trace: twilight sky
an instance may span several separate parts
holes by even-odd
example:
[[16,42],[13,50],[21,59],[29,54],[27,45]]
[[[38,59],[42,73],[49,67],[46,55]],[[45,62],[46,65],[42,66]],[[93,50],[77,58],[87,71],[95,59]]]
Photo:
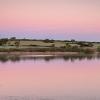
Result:
[[73,38],[77,40],[84,40],[99,41],[100,33],[100,0],[0,0],[0,37],[9,37],[14,36],[22,38],[43,38],[62,39],[69,39]]

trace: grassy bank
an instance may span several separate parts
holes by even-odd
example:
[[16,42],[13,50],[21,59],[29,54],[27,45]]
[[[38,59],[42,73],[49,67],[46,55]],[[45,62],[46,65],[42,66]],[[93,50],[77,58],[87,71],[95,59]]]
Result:
[[47,39],[43,40],[36,40],[22,39],[18,39],[13,38],[9,39],[1,39],[0,42],[0,52],[9,52],[7,53],[12,52],[73,52],[84,53],[88,53],[86,54],[91,53],[100,52],[100,43],[98,42],[92,42],[80,41],[70,40],[72,41],[62,40],[64,41],[58,40],[51,40]]
[[0,52],[17,52],[15,51],[20,52],[73,52],[86,53],[93,53],[96,51],[93,49],[89,48],[83,49],[85,48],[81,48],[74,46],[76,47],[72,46],[74,47],[63,47],[59,48],[61,47],[57,48],[59,47],[55,47],[41,48],[30,48],[32,47],[28,48],[30,47],[22,48],[18,47],[12,48],[5,48],[7,47],[3,48],[0,48]]

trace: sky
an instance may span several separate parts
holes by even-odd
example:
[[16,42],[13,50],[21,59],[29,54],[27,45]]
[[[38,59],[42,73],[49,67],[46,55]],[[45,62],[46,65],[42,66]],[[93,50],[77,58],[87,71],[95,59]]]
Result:
[[70,39],[83,40],[96,41],[100,41],[100,0],[0,0],[0,37],[10,37],[15,36],[19,38],[41,38],[60,39]]

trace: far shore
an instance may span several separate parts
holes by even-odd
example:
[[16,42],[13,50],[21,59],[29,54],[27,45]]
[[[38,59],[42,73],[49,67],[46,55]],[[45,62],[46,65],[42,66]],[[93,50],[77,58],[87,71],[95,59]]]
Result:
[[70,40],[72,41],[64,40],[51,40],[47,39],[43,40],[39,40],[25,39],[17,39],[14,37],[10,39],[0,39],[0,55],[49,55],[47,56],[52,55],[50,56],[54,55],[57,56],[55,55],[60,55],[64,56],[69,55],[87,55],[89,54],[96,55],[100,53],[100,42],[92,42],[80,41]]
[[[52,55],[60,55],[64,56],[69,55],[77,55],[81,53],[79,52],[22,52],[16,51],[14,52],[0,52],[0,55],[49,55],[47,56]],[[95,52],[95,53],[92,54],[95,55],[99,54],[99,52]]]
[[17,52],[0,52],[0,55],[9,55],[7,54],[12,55],[72,55],[79,54],[79,52],[21,52],[15,51]]

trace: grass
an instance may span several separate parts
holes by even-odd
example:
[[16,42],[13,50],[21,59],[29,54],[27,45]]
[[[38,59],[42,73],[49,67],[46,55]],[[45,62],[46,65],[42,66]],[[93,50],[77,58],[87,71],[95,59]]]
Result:
[[97,49],[98,52],[100,52],[100,46],[98,46]]
[[[19,40],[17,39],[13,40],[7,39],[9,40],[4,41],[4,39],[2,44],[2,40],[0,40],[0,44],[1,44],[0,48],[0,52],[13,52],[17,51],[24,52],[22,51],[27,52],[49,52],[47,51],[54,52],[58,52],[56,51],[63,52],[77,52],[88,53],[86,54],[90,53],[94,53],[96,51],[100,52],[100,43],[97,43],[83,42],[70,41],[66,42],[68,41],[48,40],[49,39],[45,40],[27,40],[29,39],[25,40]],[[91,44],[93,45],[90,45]]]

